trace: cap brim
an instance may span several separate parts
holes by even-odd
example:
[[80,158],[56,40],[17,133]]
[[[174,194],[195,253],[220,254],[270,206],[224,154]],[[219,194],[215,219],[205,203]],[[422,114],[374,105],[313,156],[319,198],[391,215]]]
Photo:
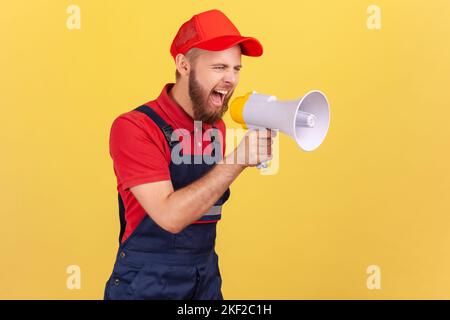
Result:
[[241,47],[241,53],[248,56],[257,57],[261,56],[263,53],[263,48],[260,42],[256,39],[251,37],[236,36],[224,36],[215,38],[205,41],[196,44],[192,46],[198,48],[211,51],[220,51],[225,50],[239,44]]

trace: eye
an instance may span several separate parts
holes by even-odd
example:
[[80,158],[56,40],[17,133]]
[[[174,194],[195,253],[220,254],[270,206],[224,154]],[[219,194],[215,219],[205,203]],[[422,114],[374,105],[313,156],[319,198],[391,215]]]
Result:
[[226,68],[223,66],[215,66],[214,69],[219,70],[223,70]]

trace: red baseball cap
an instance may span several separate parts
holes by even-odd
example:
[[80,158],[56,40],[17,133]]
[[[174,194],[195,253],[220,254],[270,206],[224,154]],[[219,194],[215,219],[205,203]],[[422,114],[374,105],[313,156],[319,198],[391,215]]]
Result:
[[258,57],[263,54],[263,48],[260,42],[256,38],[242,36],[238,30],[225,14],[218,10],[214,9],[197,14],[183,24],[178,31],[171,45],[170,52],[174,59],[179,53],[184,54],[192,48],[198,48],[211,51],[219,51],[227,49],[239,44],[243,55]]

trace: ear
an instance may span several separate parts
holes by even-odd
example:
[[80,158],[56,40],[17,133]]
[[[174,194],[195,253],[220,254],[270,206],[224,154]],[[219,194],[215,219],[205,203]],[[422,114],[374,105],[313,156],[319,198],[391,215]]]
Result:
[[183,76],[185,76],[189,74],[190,68],[190,64],[186,56],[180,53],[179,55],[178,53],[175,59],[176,67],[179,73]]

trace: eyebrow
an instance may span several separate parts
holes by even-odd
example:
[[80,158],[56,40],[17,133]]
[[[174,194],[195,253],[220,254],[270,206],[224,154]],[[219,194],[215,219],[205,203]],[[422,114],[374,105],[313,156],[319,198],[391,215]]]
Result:
[[[220,63],[215,63],[217,64],[212,64],[212,66],[223,66],[227,68],[230,67],[228,64]],[[240,65],[235,65],[234,68],[242,68],[242,65],[238,64]]]

